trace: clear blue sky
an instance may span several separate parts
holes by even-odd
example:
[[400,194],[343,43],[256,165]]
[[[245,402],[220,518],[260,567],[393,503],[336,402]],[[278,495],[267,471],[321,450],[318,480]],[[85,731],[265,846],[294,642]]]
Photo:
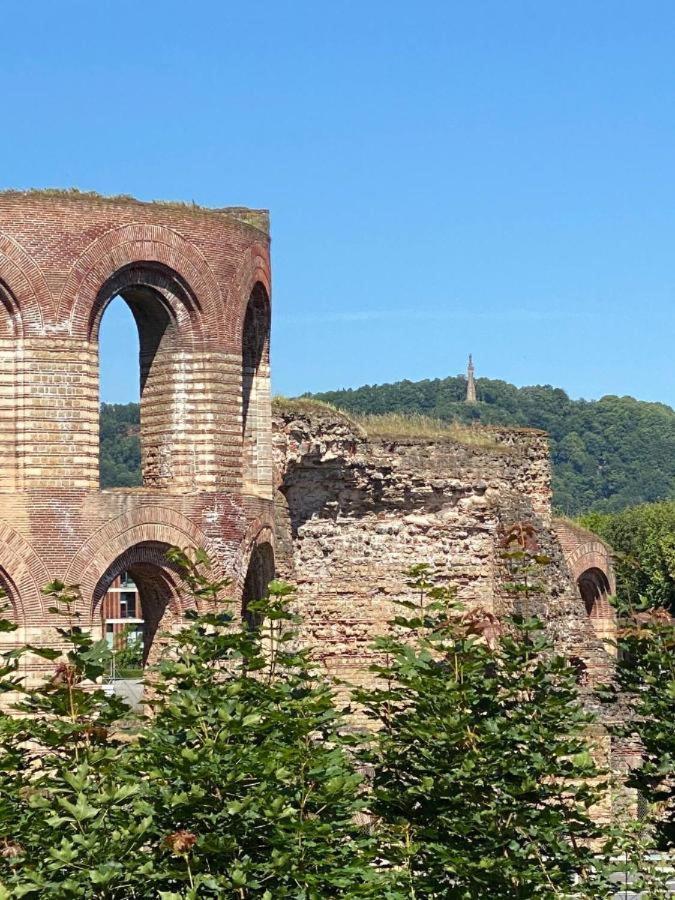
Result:
[[[219,205],[241,204],[272,209],[274,296],[273,370],[275,391],[285,393],[458,373],[472,350],[479,374],[524,384],[551,383],[588,398],[615,393],[675,403],[675,3],[630,0],[509,0],[409,0],[218,2],[161,0],[27,0],[2,5],[0,181],[4,187],[60,186]],[[105,399],[121,401],[134,395],[133,364],[109,348],[118,335],[128,335],[124,316],[110,309],[105,322]]]

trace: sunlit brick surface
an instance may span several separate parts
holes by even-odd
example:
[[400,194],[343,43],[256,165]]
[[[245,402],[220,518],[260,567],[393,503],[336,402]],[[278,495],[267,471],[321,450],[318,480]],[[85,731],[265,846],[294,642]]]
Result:
[[[164,563],[164,552],[170,545],[205,547],[220,573],[233,579],[232,595],[240,596],[249,559],[257,544],[273,542],[269,357],[269,310],[270,282],[268,216],[264,211],[238,209],[214,210],[54,193],[0,193],[0,579],[10,599],[10,613],[21,627],[11,640],[52,641],[54,620],[39,589],[54,577],[82,585],[82,619],[100,628],[99,602],[110,582],[125,569],[133,572],[154,627],[175,615],[185,602],[177,573]],[[140,338],[142,489],[99,491],[99,435],[98,328],[108,302],[118,294],[126,300],[136,320]]]

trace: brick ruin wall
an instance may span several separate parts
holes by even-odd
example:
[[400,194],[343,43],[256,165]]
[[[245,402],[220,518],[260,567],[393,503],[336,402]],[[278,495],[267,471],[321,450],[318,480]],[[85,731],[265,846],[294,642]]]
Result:
[[[304,620],[304,639],[316,649],[329,673],[355,684],[367,678],[371,640],[385,628],[398,600],[409,596],[403,572],[413,564],[427,561],[467,606],[479,605],[500,614],[513,608],[499,541],[513,523],[531,523],[541,550],[549,559],[540,609],[558,649],[580,662],[588,686],[611,673],[612,661],[603,643],[613,627],[605,600],[613,584],[609,550],[587,533],[551,518],[550,463],[543,433],[500,429],[476,432],[473,440],[370,438],[348,418],[309,403],[279,404],[273,423],[270,395],[269,344],[271,278],[267,213],[241,209],[211,210],[59,193],[0,193],[0,583],[19,631],[0,636],[3,646],[55,644],[57,619],[40,589],[54,578],[81,586],[80,621],[95,632],[102,628],[101,603],[109,586],[126,570],[137,584],[146,622],[146,654],[151,658],[158,648],[153,636],[177,625],[189,599],[165,553],[170,546],[203,547],[214,561],[214,575],[231,578],[230,591],[240,609],[263,593],[274,573],[297,584],[297,607]],[[109,301],[122,296],[137,322],[140,348],[142,488],[99,489],[99,325]],[[21,668],[28,680],[40,678],[49,663],[24,655]],[[589,604],[580,597],[581,587],[603,594]]]
[[[138,585],[150,635],[176,624],[186,603],[178,574],[164,557],[170,545],[203,547],[215,562],[215,574],[230,577],[237,602],[260,596],[274,573],[297,584],[305,638],[319,652],[328,672],[354,682],[366,677],[370,643],[391,617],[395,600],[408,596],[403,573],[412,563],[431,562],[441,579],[456,587],[459,600],[503,613],[512,603],[498,543],[514,522],[531,523],[548,558],[543,614],[558,648],[582,662],[589,685],[612,669],[601,630],[585,608],[576,583],[586,562],[612,580],[608,556],[590,538],[552,521],[548,446],[542,433],[499,429],[477,433],[476,440],[369,438],[350,419],[310,404],[280,404],[272,424],[269,375],[270,270],[268,224],[265,212],[237,209],[210,211],[170,205],[57,194],[0,193],[0,580],[19,630],[1,638],[5,645],[53,643],[57,623],[40,588],[55,578],[80,585],[82,623],[101,629],[101,602],[107,588],[125,570]],[[140,341],[142,489],[99,490],[98,330],[107,304],[120,295],[134,313]],[[25,657],[27,677],[38,677],[44,662]]]
[[481,428],[463,442],[446,438],[369,438],[352,420],[318,405],[300,401],[280,404],[274,414],[274,463],[277,488],[277,563],[279,574],[298,585],[297,600],[309,643],[316,648],[329,672],[352,681],[362,678],[369,659],[369,644],[392,616],[396,600],[410,598],[403,572],[416,563],[429,563],[442,582],[457,588],[457,599],[467,606],[481,606],[499,615],[513,610],[514,601],[500,543],[514,523],[532,524],[541,553],[550,559],[538,577],[545,587],[535,602],[558,649],[577,660],[589,685],[607,676],[612,667],[610,658],[584,606],[551,515],[550,463],[547,438],[542,432]]
[[[277,575],[297,585],[296,608],[303,621],[303,637],[331,676],[354,686],[368,681],[372,639],[385,632],[400,600],[416,600],[403,575],[410,566],[427,562],[437,574],[438,582],[455,587],[458,600],[467,608],[482,607],[500,616],[514,611],[514,593],[507,588],[511,576],[503,558],[503,537],[516,524],[532,525],[540,553],[550,561],[536,574],[542,588],[529,611],[540,615],[557,650],[572,660],[578,669],[581,693],[605,725],[622,712],[599,705],[593,698],[593,686],[611,679],[614,666],[612,649],[605,639],[614,637],[615,622],[607,600],[591,614],[579,590],[578,579],[588,567],[601,567],[613,591],[614,583],[610,550],[592,534],[565,521],[552,519],[550,456],[546,434],[530,430],[476,429],[467,439],[394,437],[371,438],[347,416],[310,401],[280,401],[273,414],[273,452],[276,493]],[[603,724],[594,730],[592,741],[599,762],[621,773],[639,757],[634,744],[610,739]],[[599,815],[610,815],[614,801],[610,796]]]
[[[269,371],[269,304],[271,280],[267,213],[253,210],[214,210],[54,193],[0,193],[0,584],[9,597],[10,612],[20,629],[4,641],[53,642],[57,621],[40,589],[54,577],[82,586],[81,621],[99,629],[101,597],[112,580],[127,568],[138,583],[153,631],[175,620],[185,602],[178,577],[163,555],[171,545],[204,547],[213,558],[217,573],[233,578],[233,591],[242,591],[250,558],[274,540]],[[140,341],[142,489],[99,490],[99,395],[98,328],[105,309],[114,296],[122,296],[135,316]]]

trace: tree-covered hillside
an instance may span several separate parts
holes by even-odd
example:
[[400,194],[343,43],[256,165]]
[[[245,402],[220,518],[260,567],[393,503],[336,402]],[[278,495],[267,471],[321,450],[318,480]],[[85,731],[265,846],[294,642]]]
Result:
[[[597,401],[571,400],[563,390],[547,386],[518,388],[503,381],[479,379],[477,383],[479,402],[473,406],[463,403],[467,383],[462,376],[415,382],[408,381],[312,395],[354,414],[417,413],[445,420],[472,421],[539,428],[549,431],[554,469],[554,501],[558,510],[570,516],[589,511],[612,512],[640,503],[675,498],[675,411],[664,404],[647,403],[628,397],[607,396]],[[101,415],[101,482],[103,487],[140,485],[139,404],[124,405],[103,404]]]
[[315,398],[329,402],[351,413],[374,414],[393,412],[418,413],[446,420],[523,426],[544,429],[550,434],[554,473],[554,501],[557,509],[569,516],[591,510],[610,512],[640,503],[675,497],[675,411],[664,404],[642,402],[629,397],[606,396],[597,401],[571,400],[563,390],[549,386],[518,387],[502,381],[483,379],[477,381],[478,404],[465,405],[466,381],[462,376],[415,382],[409,381],[315,394]]
[[139,426],[139,407],[138,403],[120,404],[105,404],[101,405],[100,430],[100,476],[102,488],[117,487],[132,487],[141,485]]

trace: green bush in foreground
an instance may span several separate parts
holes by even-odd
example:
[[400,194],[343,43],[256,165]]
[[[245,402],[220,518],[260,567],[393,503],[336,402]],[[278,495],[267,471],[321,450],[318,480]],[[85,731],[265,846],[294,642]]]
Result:
[[179,634],[166,639],[166,652],[149,679],[151,715],[135,722],[124,705],[95,686],[110,664],[106,642],[94,642],[77,621],[78,589],[55,582],[47,591],[64,621],[56,636],[60,649],[29,649],[53,663],[53,675],[38,689],[23,689],[16,668],[21,650],[4,654],[0,689],[20,696],[12,713],[0,713],[0,900],[11,897],[188,900],[209,897],[270,900],[371,897],[387,900],[455,898],[605,897],[610,891],[597,870],[615,846],[589,815],[606,788],[586,744],[591,719],[579,705],[573,669],[552,651],[535,618],[500,623],[490,614],[458,610],[447,590],[434,587],[424,566],[411,573],[420,598],[392,623],[392,634],[377,643],[379,686],[356,697],[380,729],[357,736],[306,651],[298,649],[295,618],[289,610],[293,589],[274,581],[266,598],[250,607],[249,623],[238,621],[219,600],[226,583],[211,580],[205,555],[172,551],[194,603]]
[[[175,640],[172,655],[161,663],[155,684],[154,717],[143,731],[133,761],[153,797],[153,847],[166,847],[156,856],[157,886],[177,897],[214,897],[313,898],[381,896],[374,888],[377,873],[371,864],[376,851],[373,839],[356,821],[364,806],[362,783],[351,758],[344,717],[336,708],[331,688],[313,669],[307,651],[297,649],[293,615],[288,610],[291,588],[275,581],[269,586],[269,597],[249,607],[253,620],[262,622],[261,628],[233,627],[231,613],[220,611],[188,614],[188,624]],[[209,593],[209,584],[196,565],[178,553],[194,594]]]
[[633,609],[620,609],[619,647],[620,657],[617,673],[617,688],[632,700],[632,713],[629,720],[619,731],[625,735],[638,734],[643,750],[643,757],[639,765],[629,772],[628,785],[637,790],[646,804],[658,849],[672,853],[675,849],[675,709],[675,621],[665,609],[656,607],[640,611]]
[[[53,675],[39,689],[21,691],[14,715],[0,714],[0,883],[0,898],[13,897],[86,898],[91,897],[130,898],[150,895],[136,892],[148,868],[145,852],[152,816],[140,811],[147,784],[134,776],[120,729],[130,710],[117,698],[91,688],[109,667],[109,651],[104,641],[96,642],[81,628],[75,608],[78,598],[77,590],[56,581],[45,590],[64,622],[56,637],[63,650],[30,648],[34,653],[54,663]],[[17,653],[5,654],[6,665],[0,673],[3,692],[22,688],[16,674]]]
[[399,883],[408,898],[522,898],[576,895],[596,898],[610,895],[611,889],[597,873],[597,841],[603,841],[605,855],[611,851],[606,830],[591,819],[591,809],[605,797],[606,784],[588,749],[588,728],[593,721],[578,702],[575,672],[565,659],[553,653],[537,619],[514,619],[501,625],[491,614],[479,611],[461,614],[445,589],[434,588],[423,565],[413,572],[420,603],[404,603],[407,614],[397,619],[398,634],[377,642],[383,661],[373,669],[382,685],[358,695],[380,730],[368,760],[373,768],[372,809],[386,834],[386,858],[400,873]]
[[[58,650],[33,650],[55,663],[54,675],[43,687],[23,693],[18,716],[0,715],[0,897],[97,898],[161,898],[171,900],[213,897],[308,898],[387,896],[379,887],[373,836],[357,822],[364,805],[362,781],[351,758],[344,720],[325,681],[312,670],[307,652],[295,649],[292,615],[287,610],[290,588],[277,583],[251,613],[266,624],[258,630],[234,622],[232,614],[213,602],[225,584],[211,582],[202,571],[208,561],[200,554],[195,561],[179,551],[173,552],[196,603],[182,631],[167,644],[168,652],[152,679],[152,714],[131,736],[124,726],[128,708],[93,685],[108,668],[108,647],[84,634],[72,612],[78,592],[57,583],[50,588],[65,619],[59,636],[69,647],[65,659]],[[1,674],[5,689],[18,690],[14,654]]]
[[[638,736],[644,750],[644,759],[630,774],[628,785],[638,791],[649,810],[658,847],[671,853],[675,848],[675,671],[675,502],[664,502],[636,507],[613,515],[589,514],[582,522],[609,542],[613,549],[617,575],[618,661],[615,686],[629,706],[629,715],[617,730],[620,737]],[[609,690],[604,699],[613,699],[615,691]]]

